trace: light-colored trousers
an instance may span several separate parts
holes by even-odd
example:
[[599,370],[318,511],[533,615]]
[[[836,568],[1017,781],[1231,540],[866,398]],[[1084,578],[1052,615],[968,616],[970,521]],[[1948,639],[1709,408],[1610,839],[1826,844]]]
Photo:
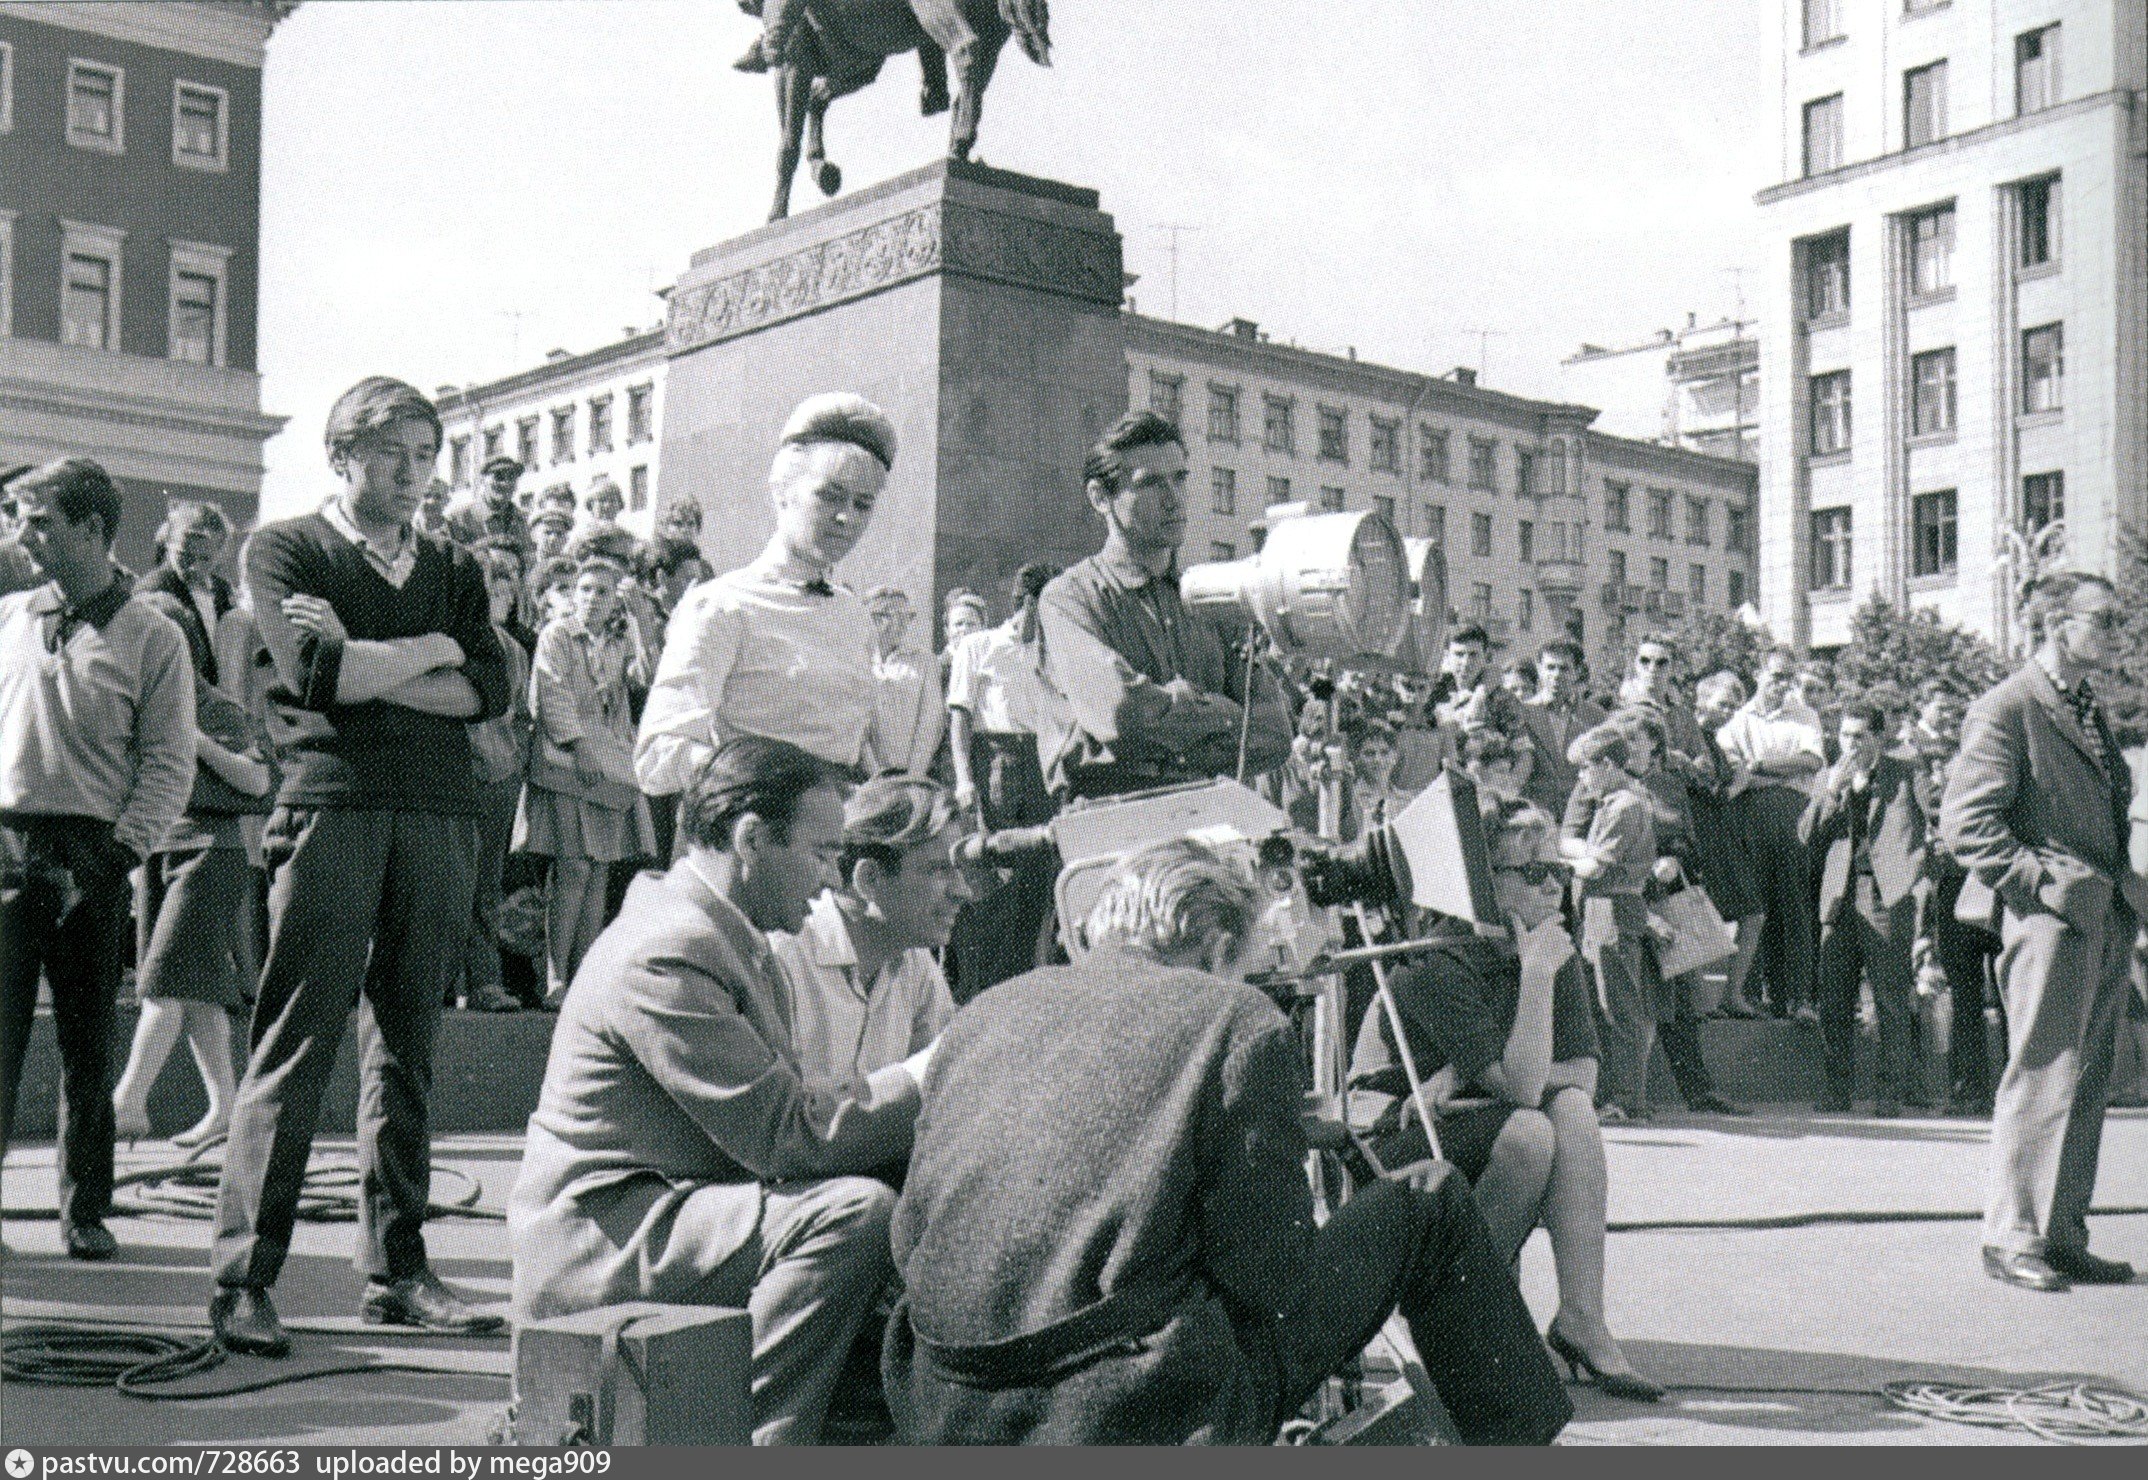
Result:
[[1998,974],[2009,1034],[2008,1059],[1996,1091],[1991,1136],[1991,1176],[1983,1244],[2010,1252],[2086,1249],[2086,1217],[2095,1184],[2117,1030],[2132,990],[2129,967],[2136,926],[2131,912],[2114,899],[2088,928],[2071,925],[2055,913],[2003,914]]

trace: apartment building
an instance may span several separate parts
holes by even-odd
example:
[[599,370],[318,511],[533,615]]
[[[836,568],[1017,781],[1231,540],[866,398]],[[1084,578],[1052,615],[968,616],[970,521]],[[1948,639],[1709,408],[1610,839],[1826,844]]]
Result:
[[1610,348],[1589,343],[1561,362],[1561,390],[1567,399],[1599,408],[1598,427],[1606,432],[1751,462],[1758,458],[1759,348],[1752,322],[1729,317],[1704,325],[1691,313],[1682,329],[1666,328],[1639,344]]
[[256,354],[263,68],[273,27],[295,7],[289,3],[102,4],[0,2],[0,463],[35,462],[73,453],[95,457],[114,475],[128,503],[117,546],[120,560],[140,569],[168,498],[211,500],[243,527],[257,517],[263,474],[263,445],[284,422],[262,413]]
[[2010,642],[2014,592],[2036,558],[2110,571],[2123,528],[2148,516],[2148,35],[2142,0],[1776,0],[1764,91],[1776,113],[1776,182],[1759,193],[1767,255],[1762,305],[1762,610],[1779,633],[1823,650],[1845,641],[1853,607],[1874,592]]

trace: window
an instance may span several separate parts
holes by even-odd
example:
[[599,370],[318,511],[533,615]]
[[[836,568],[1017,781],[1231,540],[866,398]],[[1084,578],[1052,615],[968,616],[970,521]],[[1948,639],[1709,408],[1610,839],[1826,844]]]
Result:
[[1524,520],[1518,522],[1517,531],[1517,548],[1519,561],[1525,565],[1534,564],[1534,525],[1532,521]]
[[1322,486],[1319,491],[1319,506],[1324,512],[1342,512],[1346,505],[1346,496],[1344,488],[1331,486]]
[[2056,262],[2059,256],[2061,208],[2061,178],[2057,174],[2023,182],[2017,188],[2018,240],[2017,263],[2022,268],[2037,268]]
[[488,461],[501,453],[504,428],[497,426],[484,428],[482,436],[483,460]]
[[1728,603],[1733,610],[1746,605],[1746,577],[1744,571],[1733,569],[1727,572],[1726,581]]
[[551,413],[551,426],[552,440],[551,459],[554,464],[574,460],[574,432],[575,412],[572,407],[555,408]]
[[1492,553],[1492,516],[1486,513],[1476,513],[1471,516],[1472,555],[1487,559]]
[[1630,485],[1606,482],[1604,486],[1604,522],[1607,530],[1629,532],[1631,528],[1630,513]]
[[535,469],[539,462],[539,418],[532,416],[518,420],[516,431],[517,450],[516,457],[526,471]]
[[1451,482],[1450,448],[1449,435],[1446,431],[1421,425],[1419,476],[1426,481],[1445,484]]
[[1292,502],[1291,479],[1272,475],[1267,478],[1267,502],[1270,506]]
[[[1562,521],[1554,521],[1544,525],[1543,559],[1548,562],[1563,562],[1569,559],[1567,544],[1568,525]],[[1574,528],[1577,537],[1582,526],[1577,523]],[[1574,558],[1578,559],[1578,550]]]
[[645,465],[638,465],[631,468],[629,472],[628,507],[630,511],[640,511],[648,508],[649,498],[649,468]]
[[1840,0],[1803,0],[1803,46],[1808,49],[1842,37]]
[[1951,204],[1911,216],[1907,222],[1911,262],[1911,293],[1923,297],[1942,292],[1953,287],[1952,268],[1955,234],[1955,209]]
[[449,449],[450,482],[452,487],[467,487],[471,480],[470,438],[467,434],[450,438]]
[[1911,436],[1922,437],[1954,432],[1956,422],[1956,357],[1954,348],[1945,348],[1914,355],[1911,360]]
[[71,59],[68,65],[66,131],[67,143],[76,147],[115,153],[124,151],[124,72],[119,68]]
[[612,450],[613,440],[612,422],[613,401],[610,395],[591,398],[589,405],[589,450],[592,455]]
[[1285,398],[1266,394],[1263,398],[1264,408],[1264,445],[1267,450],[1294,455],[1293,401]]
[[1819,320],[1847,314],[1850,306],[1850,233],[1844,230],[1807,241],[1804,249],[1805,311],[1808,320]]
[[1208,439],[1212,442],[1235,444],[1239,441],[1239,393],[1236,388],[1210,384],[1209,389],[1208,416]]
[[1369,419],[1370,431],[1368,461],[1372,471],[1398,474],[1400,470],[1400,422],[1376,417]]
[[1517,448],[1515,456],[1517,495],[1526,497],[1537,493],[1535,473],[1535,454],[1525,449]]
[[1376,495],[1372,499],[1373,511],[1390,524],[1394,524],[1396,519],[1396,501],[1392,496]]
[[1652,588],[1659,591],[1668,590],[1670,586],[1670,561],[1664,557],[1651,557],[1649,562],[1650,572],[1650,584]]
[[1534,604],[1535,591],[1525,587],[1517,592],[1517,626],[1520,631],[1527,632],[1533,630]]
[[1690,546],[1706,547],[1711,544],[1710,513],[1710,501],[1704,497],[1688,495],[1685,501],[1686,522],[1685,543]]
[[1725,548],[1732,553],[1750,553],[1751,528],[1749,507],[1733,504],[1726,507],[1726,537]]
[[1497,444],[1489,440],[1470,438],[1469,488],[1482,490],[1496,490]]
[[1217,561],[1230,561],[1236,559],[1235,546],[1232,542],[1214,541],[1210,544],[1211,559]]
[[1918,577],[1951,576],[1958,568],[1957,494],[1953,489],[1915,495],[1912,500],[1912,575]]
[[1148,372],[1149,392],[1149,409],[1174,427],[1181,426],[1183,415],[1183,377],[1152,371]]
[[62,222],[62,266],[61,343],[90,350],[119,350],[122,233],[112,229]]
[[1627,553],[1621,550],[1611,550],[1608,554],[1608,562],[1609,584],[1623,588],[1628,582]]
[[1813,511],[1811,518],[1811,546],[1809,588],[1814,591],[1847,591],[1851,584],[1851,510],[1845,507]]
[[2022,335],[2022,359],[2023,411],[2029,413],[2056,411],[2063,405],[2063,325],[2052,324],[2025,330]]
[[1812,456],[1823,456],[1847,451],[1851,443],[1851,390],[1850,371],[1844,370],[1810,377],[1809,386],[1809,451]]
[[1688,578],[1688,597],[1693,606],[1704,606],[1707,600],[1707,569],[1705,565],[1696,563],[1689,565]]
[[1472,590],[1471,617],[1480,623],[1490,621],[1493,616],[1493,606],[1492,587],[1487,583],[1473,583]]
[[1443,505],[1427,504],[1423,507],[1423,525],[1424,537],[1434,546],[1443,547],[1446,521],[1446,510]]
[[2022,522],[2026,532],[2033,533],[2065,518],[2064,473],[2055,471],[2029,475],[2023,478]]
[[222,89],[184,81],[174,82],[172,163],[177,166],[223,172],[229,168],[228,145],[228,94]]
[[630,445],[653,439],[653,385],[642,385],[629,388],[627,392],[627,440]]
[[1673,519],[1672,505],[1673,495],[1669,490],[1649,489],[1647,495],[1648,500],[1649,538],[1668,541],[1674,538],[1672,523]]
[[176,241],[172,242],[169,290],[168,355],[171,360],[218,367],[226,364],[227,296],[229,250],[221,247]]
[[1349,460],[1347,411],[1323,406],[1317,409],[1318,431],[1318,455],[1321,460],[1347,464]]
[[2017,36],[2015,46],[2015,86],[2017,115],[2026,115],[2051,107],[2060,102],[2060,25],[2053,24]]
[[13,57],[12,44],[0,40],[0,133],[12,131]]
[[1236,476],[1234,470],[1218,467],[1211,470],[1211,500],[1213,513],[1225,516],[1234,516],[1236,503]]
[[1941,61],[1904,73],[1904,147],[1911,149],[1935,142],[1947,135],[1947,62]]
[[1805,104],[1803,111],[1803,174],[1812,176],[1836,169],[1843,163],[1843,95],[1838,93]]

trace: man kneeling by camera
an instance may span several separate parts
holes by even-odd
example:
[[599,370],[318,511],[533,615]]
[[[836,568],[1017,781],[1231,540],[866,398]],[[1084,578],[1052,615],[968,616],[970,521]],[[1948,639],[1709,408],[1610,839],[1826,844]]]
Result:
[[882,1368],[898,1438],[905,1443],[1265,1443],[1400,1308],[1458,1433],[1470,1444],[1548,1443],[1573,1414],[1508,1268],[1462,1178],[1447,1164],[1428,1161],[1359,1193],[1317,1229],[1305,1172],[1304,1079],[1293,1029],[1271,1000],[1242,982],[1257,905],[1252,881],[1227,858],[1193,840],[1147,848],[1105,889],[1088,921],[1089,955],[1073,966],[1044,968],[995,987],[959,1013],[935,1049],[892,1243],[906,1293],[887,1331]]

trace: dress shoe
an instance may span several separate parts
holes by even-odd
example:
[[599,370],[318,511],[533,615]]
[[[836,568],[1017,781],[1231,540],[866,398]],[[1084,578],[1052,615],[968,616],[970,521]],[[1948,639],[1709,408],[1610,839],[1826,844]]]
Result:
[[1985,1272],[1994,1279],[2026,1289],[2051,1292],[2070,1290],[2070,1280],[2041,1255],[2029,1252],[2014,1253],[1986,1246],[1982,1252]]
[[212,1301],[209,1312],[212,1329],[218,1341],[229,1351],[269,1358],[281,1358],[289,1354],[290,1340],[279,1320],[266,1289],[251,1287],[221,1288]]
[[503,1315],[478,1311],[454,1295],[430,1268],[416,1275],[392,1282],[379,1280],[369,1281],[363,1298],[362,1317],[367,1324],[406,1325],[439,1332],[476,1335],[498,1332],[507,1326]]
[[2045,1262],[2061,1275],[2076,1283],[2118,1285],[2131,1283],[2135,1277],[2135,1269],[2127,1262],[2100,1258],[2084,1250],[2050,1248],[2045,1255]]
[[1688,1107],[1691,1112],[1736,1117],[1747,1115],[1747,1111],[1715,1094],[1711,1093],[1697,1097],[1690,1102]]
[[70,1258],[89,1262],[108,1261],[116,1257],[118,1250],[117,1240],[101,1222],[86,1222],[67,1226],[64,1231],[66,1250]]

